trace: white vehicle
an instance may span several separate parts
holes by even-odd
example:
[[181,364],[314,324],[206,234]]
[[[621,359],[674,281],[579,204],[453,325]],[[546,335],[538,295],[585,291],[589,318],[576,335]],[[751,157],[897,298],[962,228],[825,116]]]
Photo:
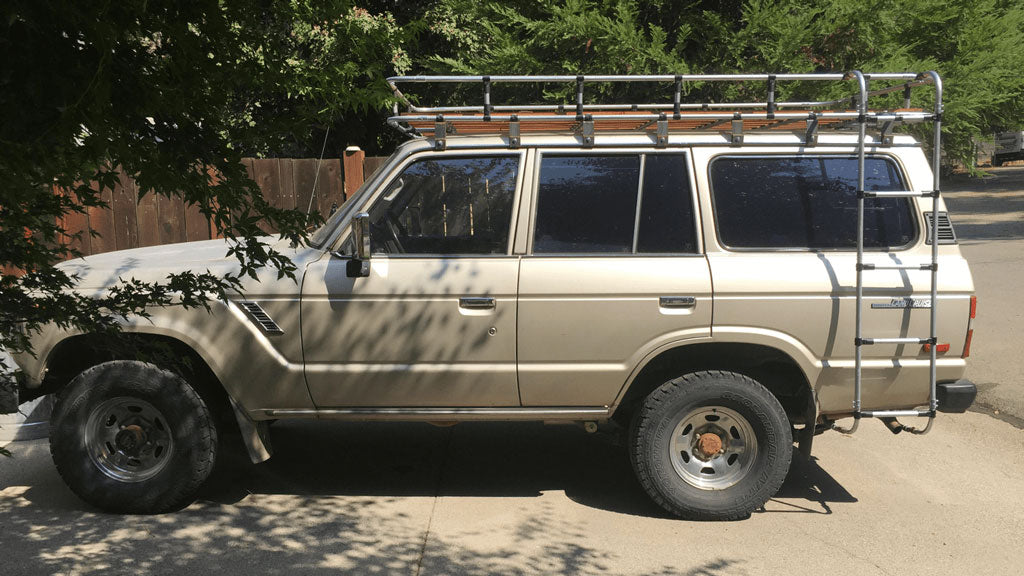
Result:
[[[483,105],[397,109],[390,123],[412,136],[312,238],[308,246],[277,245],[296,263],[298,284],[268,272],[210,312],[166,308],[125,324],[124,331],[142,351],[171,350],[145,364],[119,353],[94,336],[50,328],[34,339],[37,356],[19,356],[28,395],[58,391],[51,441],[56,467],[77,495],[107,510],[160,512],[186,503],[213,467],[222,414],[234,415],[254,462],[270,458],[268,421],[291,418],[418,421],[523,420],[581,422],[587,430],[616,423],[628,436],[629,454],[641,484],[661,507],[686,518],[729,519],[746,516],[775,494],[789,469],[794,443],[808,456],[814,435],[834,429],[851,434],[864,418],[879,418],[894,432],[927,433],[938,411],[962,412],[974,401],[975,385],[962,379],[970,349],[975,289],[939,193],[941,85],[937,74],[839,74],[553,77],[421,77],[389,79],[399,99],[408,103],[400,87],[425,82],[474,84],[483,90]],[[221,240],[114,252],[63,264],[82,277],[82,291],[101,290],[118,274],[157,280],[180,269],[225,270],[236,265]],[[672,102],[629,105],[586,104],[585,87],[610,81],[674,86]],[[491,104],[492,84],[540,82],[576,85],[575,104]],[[765,102],[682,103],[682,86],[692,82],[742,82],[764,89]],[[847,82],[855,98],[827,102],[776,101],[777,82]],[[934,122],[935,141],[929,157],[911,136],[892,134],[894,125]],[[934,88],[935,110],[911,110],[909,92]],[[924,425],[904,426],[897,419],[921,420]]]

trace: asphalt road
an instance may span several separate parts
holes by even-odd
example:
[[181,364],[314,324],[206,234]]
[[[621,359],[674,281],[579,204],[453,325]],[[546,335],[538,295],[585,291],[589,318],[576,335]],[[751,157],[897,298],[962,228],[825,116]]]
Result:
[[265,465],[249,465],[236,438],[227,440],[216,473],[195,504],[179,512],[157,516],[113,516],[90,509],[65,488],[51,464],[45,440],[12,443],[13,459],[0,459],[0,574],[284,574],[327,573],[376,574],[836,574],[1020,574],[1024,563],[1024,393],[1018,350],[1023,337],[1018,289],[1024,282],[1024,167],[993,169],[990,181],[953,178],[947,185],[954,224],[974,273],[980,304],[969,376],[981,384],[980,412],[942,416],[928,437],[893,436],[879,423],[867,420],[854,437],[828,433],[816,439],[814,459],[796,462],[778,497],[747,520],[729,523],[692,523],[669,518],[649,502],[634,479],[623,448],[571,426],[477,423],[441,429],[417,424],[279,423],[273,431],[277,455]]

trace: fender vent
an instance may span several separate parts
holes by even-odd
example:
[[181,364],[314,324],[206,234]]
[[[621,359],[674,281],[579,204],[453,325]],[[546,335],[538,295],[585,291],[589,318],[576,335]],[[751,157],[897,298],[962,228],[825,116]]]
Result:
[[284,332],[262,308],[257,302],[240,302],[239,304],[260,326],[266,334],[283,334]]
[[[947,244],[956,244],[957,240],[949,217],[947,212],[939,212],[938,217],[938,240],[940,245]],[[926,244],[932,244],[932,212],[924,212],[927,225],[927,237]]]

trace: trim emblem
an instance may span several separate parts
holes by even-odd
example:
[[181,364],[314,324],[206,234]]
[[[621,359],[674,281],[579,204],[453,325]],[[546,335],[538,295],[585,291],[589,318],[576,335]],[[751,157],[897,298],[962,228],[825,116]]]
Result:
[[887,303],[871,303],[871,309],[926,309],[931,308],[931,298],[925,298],[919,299],[911,298],[893,298]]

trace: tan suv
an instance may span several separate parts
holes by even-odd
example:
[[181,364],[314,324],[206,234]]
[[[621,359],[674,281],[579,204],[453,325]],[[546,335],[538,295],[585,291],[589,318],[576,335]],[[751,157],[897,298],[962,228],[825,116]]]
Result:
[[[628,431],[629,454],[640,482],[657,503],[682,517],[724,519],[746,516],[777,492],[789,468],[794,442],[808,455],[812,439],[842,418],[880,418],[894,431],[927,432],[936,411],[964,411],[974,399],[975,385],[963,380],[974,312],[973,284],[940,197],[935,173],[916,139],[891,133],[896,125],[941,121],[941,86],[937,74],[816,75],[390,78],[400,100],[402,82],[469,82],[483,87],[483,107],[410,108],[390,121],[412,137],[305,246],[278,245],[298,265],[298,283],[267,273],[236,298],[217,303],[211,312],[167,308],[124,324],[125,334],[154,360],[134,361],[94,336],[49,329],[35,339],[37,357],[18,357],[31,389],[60,391],[50,438],[55,465],[76,494],[105,510],[159,512],[186,503],[213,468],[221,413],[234,414],[254,462],[269,458],[268,421],[290,418],[445,422],[475,420],[578,421],[591,431],[606,423]],[[220,240],[100,254],[63,265],[82,277],[82,291],[101,290],[117,275],[157,280],[185,268],[227,270],[236,265]],[[672,103],[633,106],[585,104],[584,88],[596,82],[664,83],[677,89]],[[492,106],[491,86],[503,82],[576,83],[576,105]],[[697,81],[764,83],[766,101],[747,104],[682,103],[682,87]],[[852,82],[854,97],[832,102],[776,101],[777,82]],[[913,110],[909,94],[917,85],[935,88],[935,111]],[[896,418],[927,418],[926,428],[909,428]],[[885,109],[887,95],[904,93],[906,101]]]

